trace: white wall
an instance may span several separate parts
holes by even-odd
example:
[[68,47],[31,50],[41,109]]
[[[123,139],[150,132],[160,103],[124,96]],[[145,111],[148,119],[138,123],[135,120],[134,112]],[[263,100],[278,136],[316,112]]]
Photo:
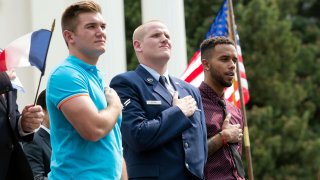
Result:
[[125,72],[127,68],[126,59],[126,55],[125,32],[125,26],[124,7],[123,0],[99,0],[100,4],[103,8],[103,15],[107,22],[107,36],[108,40],[106,53],[102,56],[98,64],[102,72],[106,74],[105,78],[108,85],[111,79],[117,74]]

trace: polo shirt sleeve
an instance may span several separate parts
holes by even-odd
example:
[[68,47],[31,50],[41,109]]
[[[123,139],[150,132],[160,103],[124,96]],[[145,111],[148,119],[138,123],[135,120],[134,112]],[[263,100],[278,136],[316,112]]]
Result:
[[50,81],[50,85],[48,88],[48,92],[50,92],[49,97],[52,103],[59,109],[60,109],[62,104],[68,100],[77,96],[86,95],[88,95],[88,79],[78,70],[73,67],[67,66],[63,66],[59,68],[52,74]]

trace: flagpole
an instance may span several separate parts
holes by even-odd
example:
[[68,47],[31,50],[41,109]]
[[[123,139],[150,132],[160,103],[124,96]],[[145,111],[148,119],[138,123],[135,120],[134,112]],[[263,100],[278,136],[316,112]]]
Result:
[[[241,80],[240,72],[239,67],[239,63],[237,60],[236,67],[236,72],[238,81],[238,87],[240,96],[241,110],[243,115],[244,123],[244,138],[245,152],[248,165],[248,174],[249,180],[254,180],[253,171],[251,154],[250,145],[249,133],[248,128],[246,112],[243,94]],[[233,9],[232,0],[228,0],[228,7],[230,24],[231,30],[230,34],[236,45],[237,48],[237,39],[235,36],[236,32],[234,27],[235,23]]]
[[37,89],[34,102],[34,105],[36,105],[36,101],[38,96],[39,90],[43,75],[44,75],[46,67],[46,61],[49,48],[52,36],[55,26],[55,18],[54,21],[53,21],[51,29],[51,33],[47,49],[45,57],[43,71],[41,73],[40,78]]

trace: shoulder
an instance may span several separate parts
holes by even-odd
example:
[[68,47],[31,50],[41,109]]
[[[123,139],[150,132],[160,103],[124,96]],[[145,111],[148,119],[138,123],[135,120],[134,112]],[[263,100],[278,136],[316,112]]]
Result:
[[83,84],[83,85],[87,84],[87,81],[88,79],[84,70],[69,62],[66,62],[58,66],[53,70],[49,76],[48,81],[48,88],[53,87],[60,87],[58,86],[68,87],[73,84]]
[[193,91],[191,92],[198,94],[196,95],[200,94],[199,89],[187,82],[178,78],[174,77],[171,76],[171,77],[175,83],[180,85],[182,87],[188,90],[189,91]]
[[197,88],[189,83],[181,79],[175,77],[171,77],[173,80],[179,83],[185,87],[188,88],[195,90],[197,90]]
[[137,75],[135,71],[127,71],[129,72],[121,73],[119,74],[114,77],[113,79],[116,78],[134,78],[131,76],[133,76]]
[[69,62],[67,62],[58,66],[52,71],[50,75],[50,79],[53,79],[61,77],[61,79],[65,79],[67,78],[74,79],[72,78],[82,77],[85,73],[83,72],[84,70],[80,68],[76,65],[73,64]]
[[119,74],[112,78],[111,83],[110,81],[110,86],[111,84],[124,83],[133,83],[138,80],[137,77],[138,76],[136,72],[134,71],[130,71],[123,73]]
[[46,96],[47,102],[51,102],[56,105],[57,105],[63,100],[79,94],[88,94],[88,91],[90,83],[89,77],[85,74],[88,74],[82,69],[74,66],[69,63],[64,63],[53,70],[50,76],[49,76],[46,89],[47,89],[47,93]]

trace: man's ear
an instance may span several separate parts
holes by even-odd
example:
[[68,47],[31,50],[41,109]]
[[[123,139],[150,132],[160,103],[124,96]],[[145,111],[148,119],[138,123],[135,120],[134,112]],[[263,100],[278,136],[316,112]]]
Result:
[[67,44],[69,44],[71,42],[72,44],[73,40],[73,32],[72,32],[68,30],[64,30],[63,32],[63,36]]
[[204,70],[208,71],[209,69],[209,65],[208,60],[204,59],[201,59],[201,62],[203,66]]
[[139,40],[134,40],[133,42],[133,46],[136,52],[141,52],[142,51],[141,44]]

